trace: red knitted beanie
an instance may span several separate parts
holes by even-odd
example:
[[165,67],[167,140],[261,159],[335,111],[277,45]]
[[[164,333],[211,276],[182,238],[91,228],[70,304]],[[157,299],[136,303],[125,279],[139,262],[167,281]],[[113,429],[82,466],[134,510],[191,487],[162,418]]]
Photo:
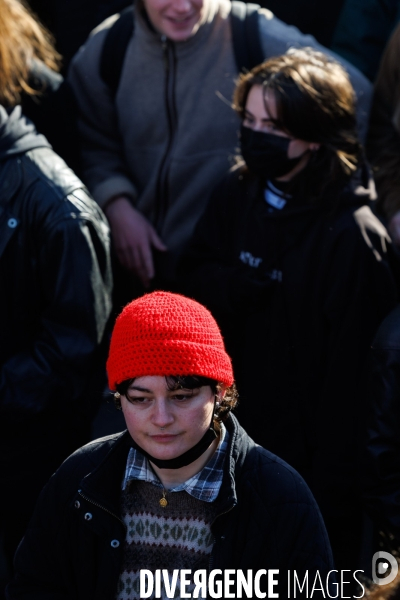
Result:
[[209,377],[228,386],[234,382],[231,361],[225,349],[221,333],[215,319],[205,307],[195,301],[181,295],[158,291],[143,296],[129,303],[117,318],[112,335],[107,367],[110,390],[115,390],[117,384],[128,379],[144,376],[180,376],[193,375]]

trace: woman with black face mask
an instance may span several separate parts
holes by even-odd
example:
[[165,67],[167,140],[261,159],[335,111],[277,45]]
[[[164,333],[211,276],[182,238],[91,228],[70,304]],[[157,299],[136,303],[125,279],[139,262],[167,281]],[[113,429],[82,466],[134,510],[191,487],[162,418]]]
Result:
[[365,357],[378,325],[398,299],[390,262],[388,234],[369,209],[370,183],[356,129],[354,93],[346,73],[338,63],[318,52],[303,48],[269,60],[240,78],[234,97],[234,108],[241,118],[241,161],[215,191],[181,266],[185,291],[209,307],[220,324],[235,367],[240,398],[239,418],[255,441],[281,456],[303,474],[315,495],[327,524],[338,569],[356,569],[362,533],[362,518],[357,485],[357,437],[362,431],[363,398],[360,390]]

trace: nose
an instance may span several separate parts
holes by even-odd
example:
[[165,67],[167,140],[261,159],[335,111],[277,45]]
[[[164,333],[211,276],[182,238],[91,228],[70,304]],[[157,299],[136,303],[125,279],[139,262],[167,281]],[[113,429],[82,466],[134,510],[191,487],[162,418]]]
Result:
[[175,420],[170,408],[167,398],[157,398],[154,403],[151,419],[152,424],[159,428],[163,428],[168,426],[172,424]]

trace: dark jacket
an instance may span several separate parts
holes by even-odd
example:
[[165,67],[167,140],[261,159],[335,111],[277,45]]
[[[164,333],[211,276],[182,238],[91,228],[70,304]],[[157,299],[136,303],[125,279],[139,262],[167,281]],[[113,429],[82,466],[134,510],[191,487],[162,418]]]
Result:
[[2,567],[0,578],[0,596],[5,571],[11,568],[13,554],[32,513],[37,496],[52,473],[70,453],[90,439],[89,420],[98,404],[104,385],[105,331],[111,307],[111,275],[109,251],[109,230],[104,216],[75,175],[53,151],[44,137],[37,134],[32,124],[21,115],[19,106],[9,114],[0,106],[0,441],[0,488],[9,492],[0,496],[0,514],[8,517],[0,519],[0,560]]
[[399,0],[346,0],[341,11],[335,30],[331,47],[334,51],[354,65],[372,81],[374,81],[378,70],[381,56],[393,29],[400,20],[400,5]]
[[[238,170],[232,173],[217,191],[197,229],[182,269],[187,292],[210,308],[219,321],[232,357],[241,400],[238,415],[243,426],[256,441],[280,456],[300,472],[314,493],[325,520],[344,518],[357,501],[357,455],[358,415],[363,408],[359,385],[368,348],[379,323],[396,303],[396,286],[384,252],[387,232],[364,203],[368,198],[367,190],[356,194],[349,190],[343,192],[335,207],[327,208],[322,201],[310,205],[306,198],[296,197],[281,211],[268,207],[257,179]],[[370,249],[363,236],[370,225],[377,233],[369,233]]]
[[[69,167],[78,173],[80,168],[78,139],[76,122],[77,118],[77,110],[72,92],[59,73],[52,70],[42,62],[36,59],[31,62],[28,84],[35,93],[21,92],[20,103],[24,116],[33,122],[38,133],[44,135],[51,145],[54,151],[66,161]],[[3,106],[9,113],[15,106],[15,102]]]
[[52,150],[44,137],[37,134],[31,123],[20,116],[20,108],[14,109],[9,117],[1,107],[0,145],[0,339],[8,341],[0,344],[0,423],[2,444],[7,440],[12,445],[16,435],[18,440],[36,427],[36,436],[47,431],[50,423],[70,413],[72,405],[84,411],[82,399],[88,399],[88,388],[101,367],[104,350],[104,333],[110,310],[111,279],[109,253],[109,232],[105,218],[90,197],[83,185]]
[[[28,531],[18,550],[15,561],[16,577],[8,589],[8,599],[51,600],[82,599],[110,600],[115,597],[120,569],[125,531],[119,508],[121,488],[131,436],[126,432],[93,442],[78,451],[66,461],[44,489]],[[230,443],[221,490],[216,501],[218,515],[212,526],[215,541],[210,562],[210,569],[263,569],[280,569],[279,580],[283,587],[287,579],[287,570],[296,570],[299,575],[308,569],[310,582],[314,580],[315,571],[319,570],[323,582],[331,566],[331,553],[325,529],[317,505],[301,477],[285,463],[253,442],[233,417],[229,417],[226,425],[230,435]],[[280,597],[289,597],[283,593]]]
[[[400,44],[400,24],[397,24],[384,52],[375,84],[367,143],[367,152],[374,169],[380,208],[383,215],[389,219],[400,211],[400,185],[399,181],[400,155],[400,74],[399,64]],[[400,20],[400,3],[398,3],[399,18]]]
[[365,504],[378,530],[383,530],[394,536],[394,545],[400,548],[400,306],[397,306],[384,321],[380,327],[372,345],[370,356],[366,394],[369,401],[367,424],[367,439],[363,478],[363,495]]

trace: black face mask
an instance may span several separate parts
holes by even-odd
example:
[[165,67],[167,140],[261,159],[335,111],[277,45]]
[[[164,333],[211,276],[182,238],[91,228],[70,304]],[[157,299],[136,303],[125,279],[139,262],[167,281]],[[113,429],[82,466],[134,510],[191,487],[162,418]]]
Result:
[[246,164],[250,171],[266,180],[272,180],[287,174],[298,164],[305,153],[298,157],[294,158],[288,158],[288,147],[292,139],[268,133],[256,131],[248,127],[241,125],[241,150],[242,156]]

